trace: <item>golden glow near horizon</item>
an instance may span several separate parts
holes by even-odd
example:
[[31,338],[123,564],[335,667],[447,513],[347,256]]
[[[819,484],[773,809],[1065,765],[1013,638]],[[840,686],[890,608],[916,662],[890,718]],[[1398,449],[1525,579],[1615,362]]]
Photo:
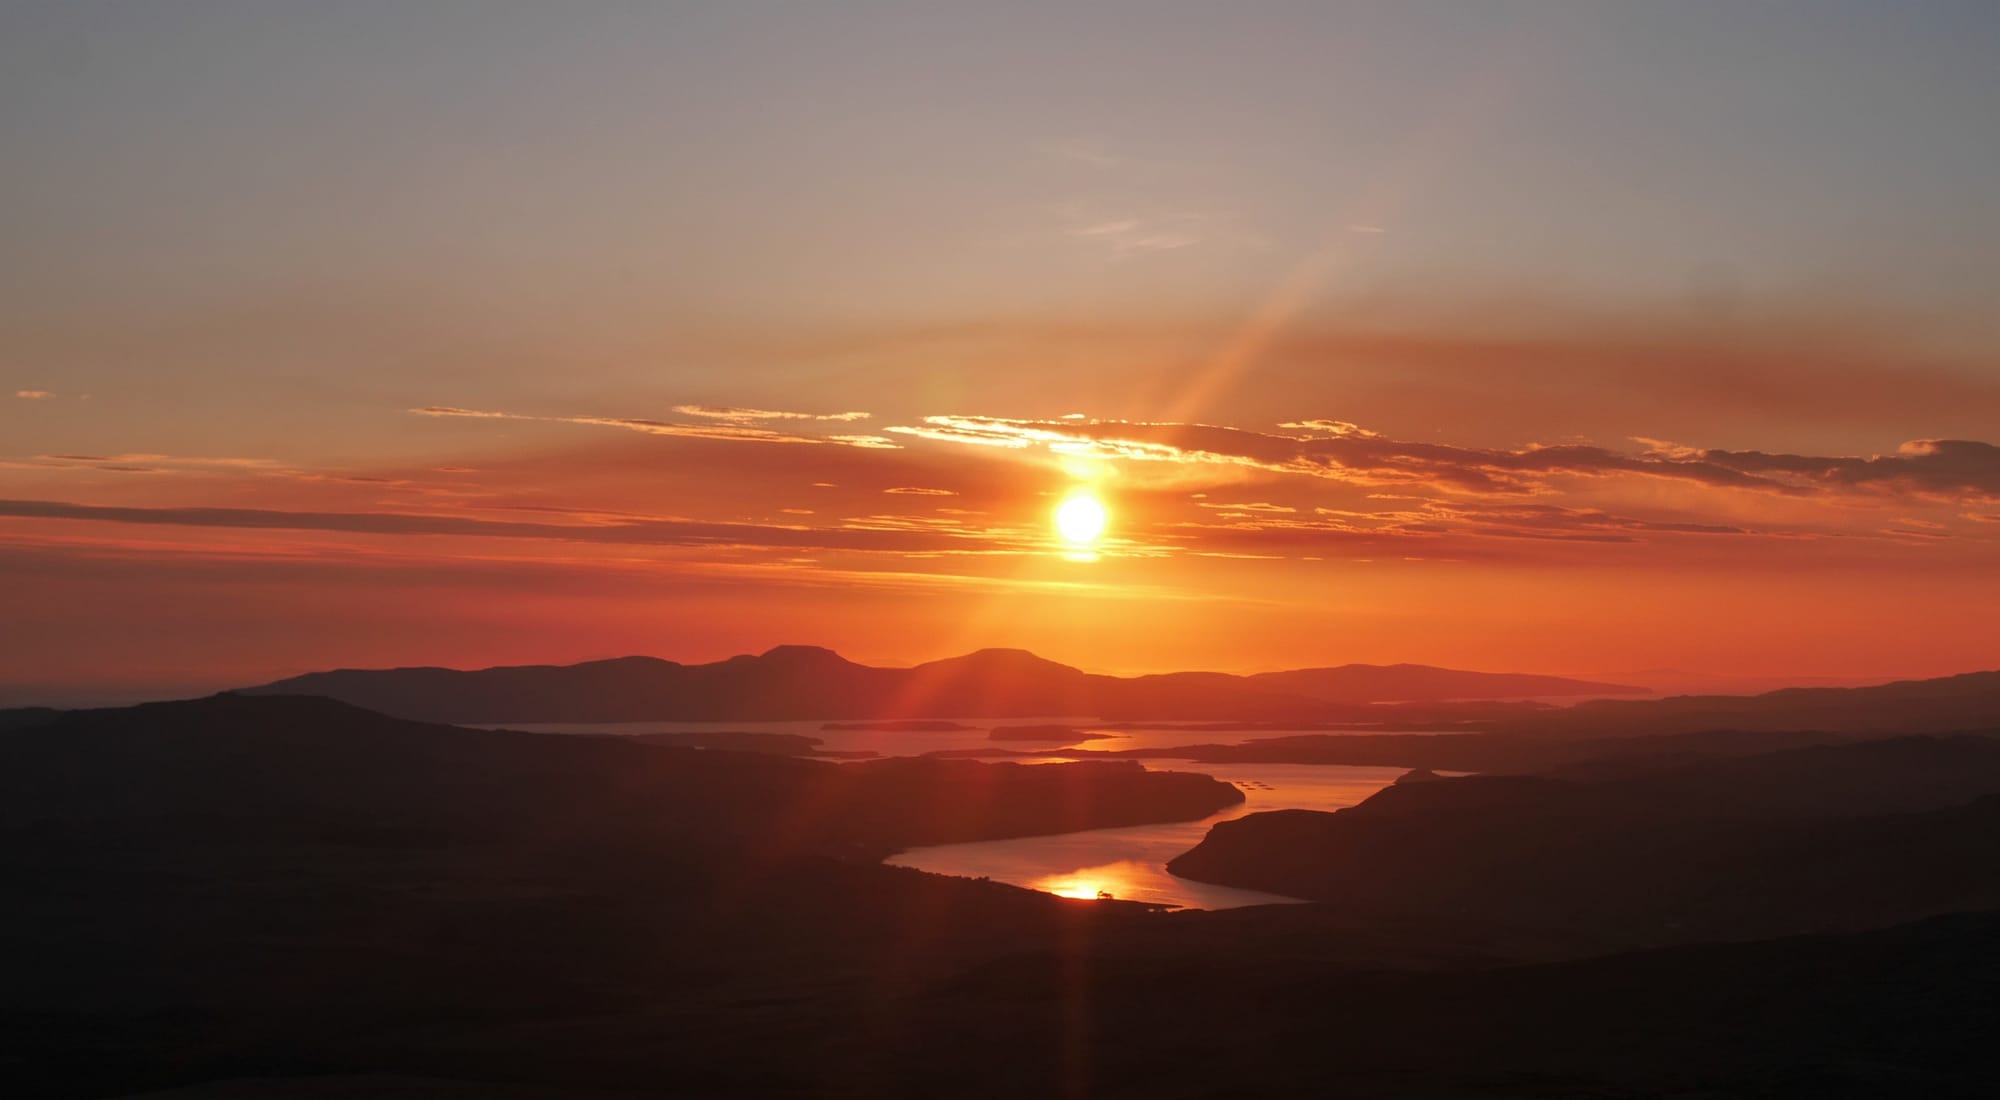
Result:
[[1086,548],[1097,544],[1108,524],[1108,512],[1100,500],[1088,491],[1078,490],[1068,495],[1056,508],[1054,518],[1057,531],[1064,540],[1079,548]]
[[1030,888],[1065,898],[1087,900],[1101,900],[1118,897],[1113,887],[1123,884],[1110,877],[1095,873],[1105,868],[1088,868],[1065,874],[1047,876],[1032,883]]

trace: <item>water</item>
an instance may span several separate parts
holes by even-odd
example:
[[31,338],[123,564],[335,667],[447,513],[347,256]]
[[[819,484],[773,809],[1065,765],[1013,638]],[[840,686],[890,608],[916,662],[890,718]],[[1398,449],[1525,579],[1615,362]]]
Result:
[[1289,764],[1199,764],[1151,762],[1155,770],[1197,771],[1234,784],[1245,792],[1246,802],[1199,821],[1092,830],[1057,835],[913,848],[887,862],[940,874],[987,878],[1071,897],[1096,897],[1102,890],[1120,899],[1191,908],[1212,909],[1291,902],[1297,899],[1190,881],[1167,873],[1165,863],[1196,846],[1214,823],[1261,811],[1296,808],[1332,811],[1356,804],[1392,782],[1406,770],[1398,768]]
[[[1055,835],[913,848],[887,861],[933,873],[994,880],[1071,897],[1096,898],[1102,891],[1120,899],[1180,907],[1210,909],[1293,902],[1297,899],[1195,882],[1166,873],[1166,862],[1198,845],[1213,824],[1255,812],[1293,808],[1329,811],[1355,805],[1401,776],[1403,768],[1292,764],[1207,764],[1170,760],[1146,760],[1151,770],[1197,772],[1237,785],[1247,801],[1199,821],[1092,830]],[[822,751],[908,757],[939,750],[1012,750],[1039,754],[1063,747],[1061,742],[992,742],[987,735],[993,726],[1062,725],[1106,735],[1106,739],[1073,742],[1079,747],[1104,750],[1169,747],[1192,744],[1230,744],[1297,733],[1380,732],[1308,730],[1208,731],[1167,726],[1110,730],[1084,719],[1037,718],[1012,720],[962,719],[963,730],[823,730],[820,722],[655,722],[576,724],[515,724],[508,727],[532,732],[614,734],[739,731],[797,734],[822,739]],[[1065,758],[1039,755],[1025,757],[985,756],[1031,763]]]
[[[1107,728],[1091,719],[1057,717],[1009,719],[952,719],[966,729],[930,731],[894,730],[826,730],[821,721],[766,722],[666,722],[511,724],[486,724],[486,728],[501,728],[546,733],[633,734],[659,732],[712,732],[735,731],[795,734],[821,739],[820,750],[835,753],[871,752],[881,756],[916,756],[935,751],[986,750],[994,753],[993,759],[1026,759],[1006,756],[1007,751],[1037,753],[1069,746],[1093,750],[1157,749],[1199,744],[1238,744],[1249,740],[1301,735],[1381,734],[1381,730],[1268,729],[1217,731],[1161,725],[1132,729]],[[1056,724],[1103,736],[1102,740],[996,741],[988,739],[991,728]],[[1434,734],[1463,731],[1394,731],[1401,735]]]

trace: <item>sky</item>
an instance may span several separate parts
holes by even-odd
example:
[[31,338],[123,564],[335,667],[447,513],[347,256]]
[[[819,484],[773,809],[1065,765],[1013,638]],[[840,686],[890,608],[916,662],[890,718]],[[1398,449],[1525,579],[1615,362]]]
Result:
[[[1881,679],[2000,667],[2000,65],[2000,7],[1983,3],[1369,3],[811,4],[187,3],[0,4],[0,704],[193,693],[327,667],[563,662],[639,652],[695,662],[801,642],[884,665],[1011,645],[1096,671],[1257,670],[1369,661],[1614,677],[1674,690]],[[1058,537],[1051,513],[1076,491],[1103,501],[1110,527],[1087,554]]]

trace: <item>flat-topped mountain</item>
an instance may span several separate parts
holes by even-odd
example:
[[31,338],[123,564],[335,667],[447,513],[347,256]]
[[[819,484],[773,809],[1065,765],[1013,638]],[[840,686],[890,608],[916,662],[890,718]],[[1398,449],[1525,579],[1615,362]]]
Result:
[[536,722],[863,719],[962,717],[1008,718],[1061,715],[1113,718],[1215,718],[1303,721],[1369,720],[1376,704],[1520,696],[1588,695],[1643,692],[1638,688],[1553,677],[1470,672],[1421,666],[1348,666],[1248,676],[1187,672],[1125,678],[1091,674],[1015,649],[988,649],[905,668],[866,667],[819,647],[781,646],[764,653],[693,666],[651,657],[629,657],[563,666],[518,666],[466,671],[435,667],[318,672],[246,689],[247,694],[319,695],[404,718],[450,722]]

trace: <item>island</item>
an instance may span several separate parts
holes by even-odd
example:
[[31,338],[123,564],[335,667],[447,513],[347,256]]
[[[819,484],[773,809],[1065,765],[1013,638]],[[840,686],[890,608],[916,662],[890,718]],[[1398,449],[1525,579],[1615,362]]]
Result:
[[987,737],[992,741],[1044,742],[1067,744],[1083,741],[1111,739],[1111,735],[1082,731],[1070,726],[1055,724],[994,727]]

